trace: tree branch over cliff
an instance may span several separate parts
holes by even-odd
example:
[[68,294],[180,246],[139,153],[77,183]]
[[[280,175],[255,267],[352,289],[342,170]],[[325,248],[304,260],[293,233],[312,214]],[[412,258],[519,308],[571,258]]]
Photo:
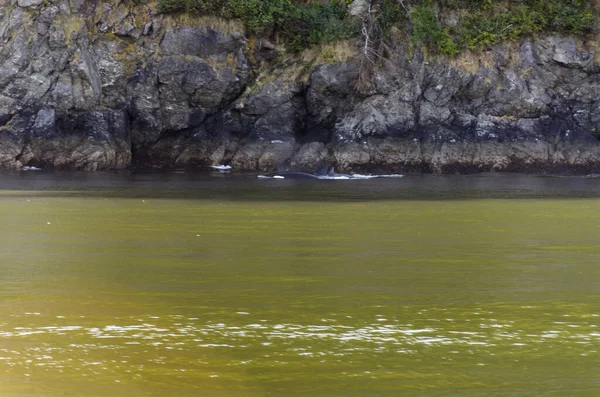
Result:
[[355,0],[350,6],[349,11],[351,14],[361,19],[362,24],[361,31],[361,41],[360,62],[359,74],[356,88],[361,92],[368,92],[371,87],[371,78],[375,67],[381,62],[386,61],[389,48],[386,41],[389,37],[391,31],[403,18],[407,19],[404,14],[407,9],[400,0]]

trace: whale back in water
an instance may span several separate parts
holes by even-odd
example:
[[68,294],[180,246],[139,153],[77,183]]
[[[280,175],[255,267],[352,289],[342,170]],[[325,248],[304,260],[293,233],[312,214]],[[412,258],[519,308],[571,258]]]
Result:
[[330,164],[326,164],[319,168],[313,173],[299,172],[295,171],[275,172],[265,175],[268,177],[274,178],[295,179],[325,179],[334,176],[334,167]]
[[293,171],[276,172],[265,175],[259,175],[259,178],[288,179],[296,179],[305,180],[309,179],[330,180],[361,180],[377,178],[400,178],[404,176],[400,174],[380,175],[343,174],[336,173],[334,168],[331,164],[327,164],[317,169],[314,173],[299,172]]
[[274,178],[289,179],[352,179],[354,176],[347,174],[340,174],[336,173],[334,167],[330,164],[326,164],[318,169],[313,173],[297,172],[294,171],[278,172],[271,173],[266,175],[266,177]]
[[292,172],[277,172],[268,174],[265,176],[272,178],[297,179],[320,179],[318,175],[309,173],[300,172],[296,172],[290,171]]
[[325,164],[325,165],[321,167],[315,171],[315,175],[320,176],[332,176],[335,174],[334,167],[330,164]]
[[320,176],[323,179],[329,179],[336,178],[340,179],[347,178],[351,178],[352,176],[353,175],[336,173],[335,170],[334,166],[330,164],[326,164],[326,165],[317,170],[316,175]]

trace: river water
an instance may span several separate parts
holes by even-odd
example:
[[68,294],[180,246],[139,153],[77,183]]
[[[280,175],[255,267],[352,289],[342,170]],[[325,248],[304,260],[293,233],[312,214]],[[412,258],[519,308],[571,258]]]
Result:
[[579,177],[543,177],[493,174],[465,176],[407,176],[403,178],[348,181],[259,180],[255,175],[195,174],[66,174],[23,172],[0,175],[0,396],[275,396],[597,396],[600,383],[600,179]]

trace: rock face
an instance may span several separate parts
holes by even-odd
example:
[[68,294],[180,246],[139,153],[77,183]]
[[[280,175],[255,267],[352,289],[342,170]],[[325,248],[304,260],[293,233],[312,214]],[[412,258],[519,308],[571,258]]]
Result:
[[38,167],[64,169],[99,170],[123,169],[134,166],[153,168],[199,167],[228,162],[236,169],[268,171],[278,169],[310,170],[325,162],[333,162],[341,171],[446,172],[504,171],[548,172],[588,172],[600,168],[600,64],[586,42],[575,38],[551,36],[518,44],[500,45],[477,54],[465,53],[455,60],[427,59],[418,51],[410,52],[400,43],[392,50],[393,56],[372,73],[367,88],[358,89],[358,62],[312,65],[307,78],[297,78],[298,64],[275,67],[278,57],[276,45],[246,37],[241,26],[216,20],[175,18],[157,14],[152,3],[139,5],[120,1],[36,0],[0,1],[0,168]]

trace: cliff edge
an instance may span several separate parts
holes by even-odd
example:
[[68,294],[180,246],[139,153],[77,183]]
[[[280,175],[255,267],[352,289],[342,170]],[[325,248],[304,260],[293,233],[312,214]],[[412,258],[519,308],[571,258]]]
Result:
[[269,171],[280,169],[310,170],[327,161],[342,171],[439,172],[513,171],[586,173],[600,168],[600,62],[596,36],[587,38],[550,35],[493,45],[452,58],[429,55],[408,41],[397,40],[388,45],[387,57],[369,72],[365,86],[361,62],[354,55],[358,43],[348,40],[288,55],[279,43],[247,35],[241,23],[212,17],[159,14],[154,3],[140,4],[124,1],[44,0],[0,0],[0,168],[18,169],[29,165],[48,169],[115,170],[132,167],[155,168],[196,168],[229,162],[235,169]]

